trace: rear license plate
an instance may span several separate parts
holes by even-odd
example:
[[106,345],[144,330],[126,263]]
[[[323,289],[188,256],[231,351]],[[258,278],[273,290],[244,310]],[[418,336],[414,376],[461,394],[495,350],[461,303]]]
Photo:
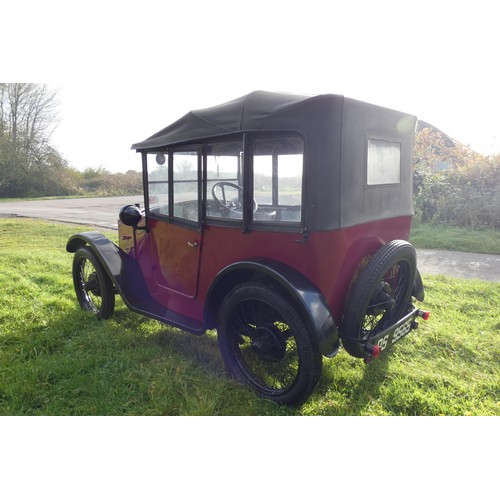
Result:
[[373,345],[377,345],[381,351],[382,351],[390,347],[402,339],[409,334],[412,329],[412,326],[415,319],[415,315],[413,313],[410,318],[405,321],[404,323],[397,327],[393,330],[388,332],[383,332],[383,335],[375,342],[369,342]]

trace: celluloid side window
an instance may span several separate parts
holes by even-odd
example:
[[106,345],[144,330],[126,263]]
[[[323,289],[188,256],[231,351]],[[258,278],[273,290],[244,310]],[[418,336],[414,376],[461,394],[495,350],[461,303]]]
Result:
[[157,214],[169,216],[169,183],[168,152],[160,153],[147,154],[148,178],[149,211]]
[[303,145],[303,140],[299,137],[272,137],[254,140],[252,149],[253,155],[254,190],[254,199],[258,207],[254,215],[254,221],[286,222],[300,222],[302,209]]
[[198,177],[198,151],[176,151],[173,155],[173,198],[174,216],[194,222],[198,222],[199,218],[199,200]]
[[374,185],[397,184],[401,182],[401,148],[400,143],[383,140],[369,139],[368,142],[367,165],[367,185]]
[[206,145],[206,151],[207,199],[207,218],[241,219],[243,218],[243,188],[242,175],[243,153],[243,141],[234,141],[220,142]]

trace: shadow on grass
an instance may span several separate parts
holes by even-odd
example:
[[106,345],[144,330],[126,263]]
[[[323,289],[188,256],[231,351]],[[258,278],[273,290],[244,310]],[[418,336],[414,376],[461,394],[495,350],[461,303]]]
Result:
[[27,335],[6,337],[3,347],[10,351],[2,353],[10,369],[0,379],[0,414],[105,415],[139,414],[186,415],[192,414],[215,415],[355,415],[369,413],[371,403],[379,397],[379,389],[386,376],[389,356],[384,356],[365,367],[362,361],[342,353],[336,358],[325,363],[322,380],[310,400],[301,409],[282,407],[257,397],[251,389],[233,380],[227,372],[218,347],[216,332],[210,331],[199,337],[138,315],[119,305],[110,321],[101,321],[80,310],[55,310],[48,324],[37,328],[32,326]]
[[[145,330],[135,338],[139,343],[160,348],[164,358],[176,359],[190,370],[195,370],[199,375],[198,380],[200,384],[205,384],[203,378],[208,376],[213,382],[227,385],[227,398],[235,396],[238,402],[233,411],[229,403],[225,414],[256,414],[256,410],[263,415],[283,414],[294,415],[361,415],[370,413],[370,407],[380,396],[380,388],[387,376],[390,354],[386,354],[366,365],[359,359],[351,357],[344,352],[339,358],[326,362],[321,379],[309,402],[302,408],[294,408],[280,407],[269,401],[258,399],[257,408],[253,391],[245,385],[234,380],[227,371],[221,356],[215,331],[210,331],[202,336],[196,336],[182,330],[169,327],[124,309],[116,312],[112,319],[119,325],[134,331]],[[338,371],[334,365],[341,360]],[[157,326],[151,331],[144,327]],[[328,402],[333,400],[337,403],[330,406]],[[191,378],[190,383],[197,382]],[[193,386],[194,391],[199,390]]]
[[117,326],[126,328],[140,333],[144,343],[151,346],[155,345],[167,353],[174,353],[189,362],[195,362],[208,371],[222,374],[226,373],[221,355],[218,346],[216,332],[209,332],[201,336],[191,334],[183,330],[171,327],[136,313],[132,312],[124,307],[116,311],[113,316],[113,321]]
[[357,416],[367,414],[372,414],[370,407],[381,397],[380,389],[386,379],[389,365],[390,354],[383,354],[377,359],[365,365],[363,360],[352,357],[343,351],[335,358],[324,363],[323,375],[312,401],[317,405],[316,414],[338,416]]
[[235,384],[226,373],[215,335],[208,334],[203,337],[198,337],[130,313],[119,311],[110,321],[100,321],[81,310],[54,313],[50,322],[40,329],[32,328],[28,335],[10,335],[2,340],[3,351],[0,358],[10,369],[0,371],[0,415],[117,415],[132,414],[181,415],[198,414],[202,415],[259,413],[253,393]]

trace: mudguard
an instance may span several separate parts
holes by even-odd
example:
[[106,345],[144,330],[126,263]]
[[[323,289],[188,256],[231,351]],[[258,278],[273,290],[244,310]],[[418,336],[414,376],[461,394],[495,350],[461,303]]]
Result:
[[423,282],[419,271],[416,268],[416,273],[415,280],[412,291],[412,296],[414,297],[421,302],[423,302],[425,298],[425,294],[424,289]]
[[111,241],[99,232],[83,232],[72,236],[67,242],[66,249],[69,253],[74,253],[82,246],[87,245],[91,247],[105,270],[111,279],[117,292],[121,295],[122,299],[131,310],[150,317],[167,324],[180,328],[197,335],[202,335],[205,331],[205,324],[171,311],[154,301],[150,294],[139,266],[137,262],[120,249]]
[[328,305],[321,292],[306,278],[295,270],[279,262],[262,259],[252,259],[231,264],[219,273],[210,287],[205,304],[205,315],[207,324],[215,326],[215,317],[214,312],[218,307],[229,290],[246,279],[266,279],[276,284],[299,312],[317,343],[320,352],[325,356],[332,357],[337,353],[339,346],[339,335],[337,326]]
[[98,232],[84,232],[71,236],[66,245],[66,250],[70,253],[74,253],[82,246],[88,245],[94,249],[97,256],[116,286],[120,289],[120,279],[122,264],[122,256],[118,247],[106,237],[102,234]]
[[87,245],[91,247],[105,270],[111,279],[117,291],[122,297],[129,307],[134,308],[138,301],[143,301],[149,294],[137,263],[121,250],[115,244],[102,234],[98,232],[83,232],[72,236],[68,241],[66,246],[66,250],[71,253],[75,253],[80,247]]

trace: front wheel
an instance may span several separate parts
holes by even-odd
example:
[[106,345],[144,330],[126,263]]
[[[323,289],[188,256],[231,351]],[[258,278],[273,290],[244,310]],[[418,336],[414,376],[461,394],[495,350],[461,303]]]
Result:
[[222,356],[228,369],[233,376],[250,386],[259,396],[282,404],[299,405],[306,401],[314,389],[321,375],[322,357],[299,314],[285,298],[264,283],[247,283],[234,288],[224,300],[218,315],[218,341]]
[[107,319],[113,315],[115,304],[114,288],[111,280],[107,273],[93,251],[88,247],[85,246],[78,249],[75,253],[73,261],[73,279],[76,296],[82,309],[91,312],[101,319]]

